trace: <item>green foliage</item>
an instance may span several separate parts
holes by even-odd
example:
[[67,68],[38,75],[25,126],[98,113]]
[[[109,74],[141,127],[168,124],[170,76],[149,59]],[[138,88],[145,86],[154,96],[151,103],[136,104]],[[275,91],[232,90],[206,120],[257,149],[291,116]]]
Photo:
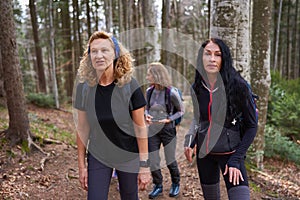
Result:
[[30,151],[29,144],[28,146],[28,141],[23,140],[22,143],[21,147],[22,151],[22,152],[27,153],[31,152]]
[[32,133],[36,135],[40,140],[39,142],[42,146],[43,142],[42,138],[49,138],[63,142],[68,144],[75,145],[76,141],[76,135],[74,134],[58,128],[56,125],[52,124],[46,123],[42,120],[36,115],[34,114],[30,114],[29,117],[31,124],[31,129]]
[[267,157],[278,157],[282,159],[295,162],[298,165],[300,165],[300,149],[298,144],[291,141],[288,137],[284,136],[282,136],[280,130],[277,128],[273,126],[269,126],[267,125],[265,129],[265,150],[264,155]]
[[53,96],[51,95],[47,95],[40,93],[30,93],[27,95],[27,99],[29,102],[41,107],[50,108],[54,108],[55,106],[55,101]]
[[270,90],[270,95],[268,107],[267,123],[276,127],[280,127],[281,131],[283,135],[292,137],[296,139],[300,139],[300,83],[300,79],[292,80],[286,80],[280,77],[279,73],[272,73],[272,82]]

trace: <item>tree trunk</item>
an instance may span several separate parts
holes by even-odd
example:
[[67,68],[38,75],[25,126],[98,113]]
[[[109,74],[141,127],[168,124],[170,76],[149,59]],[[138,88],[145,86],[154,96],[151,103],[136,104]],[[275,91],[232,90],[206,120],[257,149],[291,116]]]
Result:
[[300,44],[299,43],[299,39],[298,28],[299,30],[298,22],[299,13],[298,15],[299,4],[299,0],[296,0],[295,5],[295,12],[293,34],[293,42],[294,46],[293,51],[294,59],[292,59],[293,63],[292,65],[294,69],[294,74],[293,78],[296,79],[299,77],[299,64],[300,66],[299,59],[299,52],[298,48]]
[[4,84],[3,69],[2,62],[1,51],[0,54],[0,106],[6,107],[6,96],[4,88]]
[[61,13],[62,21],[62,26],[63,44],[62,49],[63,47],[63,51],[62,55],[64,64],[63,65],[65,66],[63,70],[64,70],[64,75],[65,81],[64,85],[67,97],[72,97],[73,90],[74,76],[74,72],[72,60],[72,55],[71,26],[70,13],[68,7],[69,9],[69,3],[70,2],[66,1],[61,3],[62,9]]
[[157,12],[155,8],[155,1],[153,0],[150,0],[146,1],[142,1],[142,9],[144,26],[146,29],[145,34],[145,47],[147,51],[147,55],[146,62],[147,63],[160,60],[160,57],[158,49],[160,49],[161,48],[156,46],[159,44],[159,39],[158,30],[156,29],[157,25]]
[[10,140],[12,145],[24,142],[29,142],[31,135],[29,121],[26,107],[24,91],[18,51],[16,40],[16,28],[14,22],[13,12],[12,8],[13,8],[12,0],[8,0],[6,1],[0,1],[0,28],[1,32],[0,37],[0,41],[1,47],[0,52],[2,60],[3,73],[4,81],[4,88],[6,92],[7,98],[7,105],[9,117],[9,127],[6,131],[6,137]]
[[161,40],[162,45],[161,58],[161,62],[166,66],[170,66],[171,64],[170,56],[167,50],[169,49],[168,45],[172,45],[169,40],[169,36],[170,20],[170,0],[163,0],[162,17],[162,42]]
[[250,0],[234,0],[230,1],[216,0],[211,0],[211,4],[210,31],[210,37],[217,37],[223,39],[227,44],[230,47],[233,58],[233,63],[235,67],[247,81],[250,81],[250,55],[250,30],[249,26],[250,22]]
[[280,0],[280,2],[278,14],[277,26],[276,31],[275,49],[274,56],[274,70],[276,70],[278,66],[277,67],[278,63],[278,50],[280,35],[280,26],[281,22],[282,8],[282,0]]
[[287,74],[288,80],[292,79],[293,75],[293,68],[291,64],[292,46],[291,41],[292,43],[292,33],[291,28],[292,30],[290,17],[291,15],[291,0],[288,1],[287,18],[287,32],[286,36],[287,46],[286,53],[287,51],[287,60],[286,64],[287,70]]
[[110,0],[105,0],[104,2],[104,6],[105,10],[104,8],[105,15],[106,21],[105,19],[106,25],[106,31],[111,33],[113,32],[112,28],[113,24],[112,6],[112,1]]
[[89,0],[85,0],[86,6],[86,11],[87,21],[87,25],[88,37],[90,37],[92,33],[91,32],[91,20],[90,13],[91,15],[90,9]]
[[53,15],[52,17],[53,8],[52,1],[49,1],[49,12],[50,30],[50,44],[51,58],[51,62],[53,78],[53,90],[55,99],[56,107],[57,108],[59,108],[58,91],[57,81],[56,74],[56,70],[55,53],[54,31],[53,24]]
[[270,44],[271,40],[270,38],[272,5],[272,1],[266,0],[254,0],[253,3],[252,34],[251,63],[251,83],[253,91],[257,94],[260,98],[257,104],[259,112],[259,124],[257,134],[253,144],[253,149],[256,155],[256,162],[259,169],[263,169],[263,165],[264,147],[265,143],[264,138],[264,132],[266,123],[269,91],[271,82],[270,67],[270,50],[271,52]]
[[72,0],[72,4],[74,9],[73,10],[73,44],[74,54],[73,52],[74,58],[73,57],[74,63],[73,61],[76,70],[75,71],[78,69],[80,61],[81,51],[80,43],[79,38],[80,36],[77,30],[80,23],[79,21],[78,14],[78,0]]
[[37,92],[41,92],[46,93],[46,80],[44,71],[43,60],[42,51],[39,40],[38,27],[36,12],[35,0],[29,0],[29,5],[31,18],[32,28],[35,46],[36,61],[37,67],[38,81],[38,85],[39,91]]

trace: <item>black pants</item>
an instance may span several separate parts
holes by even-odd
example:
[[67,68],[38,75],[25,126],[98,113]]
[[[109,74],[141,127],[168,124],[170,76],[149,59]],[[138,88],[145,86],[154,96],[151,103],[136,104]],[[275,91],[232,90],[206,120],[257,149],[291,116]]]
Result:
[[[213,155],[209,154],[203,158],[197,158],[197,163],[198,171],[200,179],[200,184],[211,185],[219,183],[220,179],[220,168],[223,174],[225,170],[225,166],[227,162],[230,157],[230,155]],[[240,170],[244,179],[244,181],[240,180],[239,185],[239,186],[243,185],[248,186],[248,182],[246,169],[244,164],[244,160],[241,160],[240,166]],[[229,181],[229,176],[228,172],[225,176],[223,175],[227,190],[228,190],[233,187],[236,187],[231,183]]]
[[[167,125],[166,125],[157,133],[153,134],[153,132],[149,135],[151,135],[148,140],[149,152],[149,156],[151,164],[150,165],[151,172],[154,184],[162,184],[163,177],[162,176],[161,171],[161,167],[160,165],[161,159],[159,155],[159,151],[162,143],[164,148],[164,152],[167,166],[169,170],[171,177],[172,183],[179,183],[180,179],[180,175],[175,155],[177,138],[176,140],[176,130],[175,126],[171,126],[171,124]],[[154,131],[152,130],[150,125],[149,132]]]
[[[108,198],[109,188],[111,180],[113,169],[112,167],[107,166],[90,154],[88,154],[88,200],[107,200]],[[138,185],[137,181],[138,173],[132,173],[116,169],[118,177],[119,184],[120,194],[122,200],[138,200]],[[135,165],[136,161],[130,161],[125,164],[131,166]]]

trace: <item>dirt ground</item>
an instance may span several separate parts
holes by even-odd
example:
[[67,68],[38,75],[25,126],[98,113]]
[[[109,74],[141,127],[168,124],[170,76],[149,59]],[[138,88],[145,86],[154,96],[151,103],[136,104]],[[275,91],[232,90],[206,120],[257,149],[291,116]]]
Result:
[[[76,146],[63,142],[43,144],[42,148],[43,152],[33,147],[32,152],[28,155],[23,154],[20,146],[14,148],[10,148],[4,139],[4,135],[0,134],[0,199],[5,199],[10,200],[14,199],[47,200],[65,200],[69,199],[76,200],[86,199],[86,192],[81,189],[79,184],[78,177]],[[276,160],[266,159],[264,164],[265,168],[263,171],[249,170],[249,176],[251,192],[251,199],[255,200],[262,199],[269,200],[290,199],[288,200],[300,199],[300,169],[293,164]],[[191,165],[184,159],[183,155],[179,156],[178,161],[181,173],[181,190],[180,194],[176,199],[192,200],[193,199],[203,199],[196,168],[195,165]],[[30,105],[29,112],[33,114],[42,121],[56,126],[72,134],[75,134],[72,112],[50,109],[45,109]],[[163,168],[164,182],[164,194],[156,199],[174,199],[167,196],[171,183],[167,168]],[[117,180],[113,178],[111,183],[109,199],[120,199],[117,184]],[[148,194],[153,187],[149,184],[148,191],[139,191],[139,196],[141,200],[148,199]],[[228,199],[225,187],[222,181],[221,188],[222,200]],[[0,119],[7,118],[7,113],[1,111],[0,115]],[[184,128],[178,131],[185,132]],[[177,140],[182,142],[182,137]]]

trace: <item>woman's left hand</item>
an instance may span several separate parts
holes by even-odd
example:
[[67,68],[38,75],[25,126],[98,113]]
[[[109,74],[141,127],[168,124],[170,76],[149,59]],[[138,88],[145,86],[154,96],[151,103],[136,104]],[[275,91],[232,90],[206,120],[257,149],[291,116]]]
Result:
[[157,122],[161,123],[166,124],[171,122],[171,120],[167,118],[165,119],[160,120]]
[[139,190],[143,190],[142,191],[146,189],[151,180],[151,179],[150,169],[148,168],[140,168],[140,170],[138,176],[138,182]]
[[243,182],[244,180],[241,172],[238,168],[232,167],[228,167],[228,166],[226,163],[225,170],[225,171],[223,175],[227,175],[225,174],[229,173],[229,182],[233,183],[233,185],[239,185],[240,178]]

